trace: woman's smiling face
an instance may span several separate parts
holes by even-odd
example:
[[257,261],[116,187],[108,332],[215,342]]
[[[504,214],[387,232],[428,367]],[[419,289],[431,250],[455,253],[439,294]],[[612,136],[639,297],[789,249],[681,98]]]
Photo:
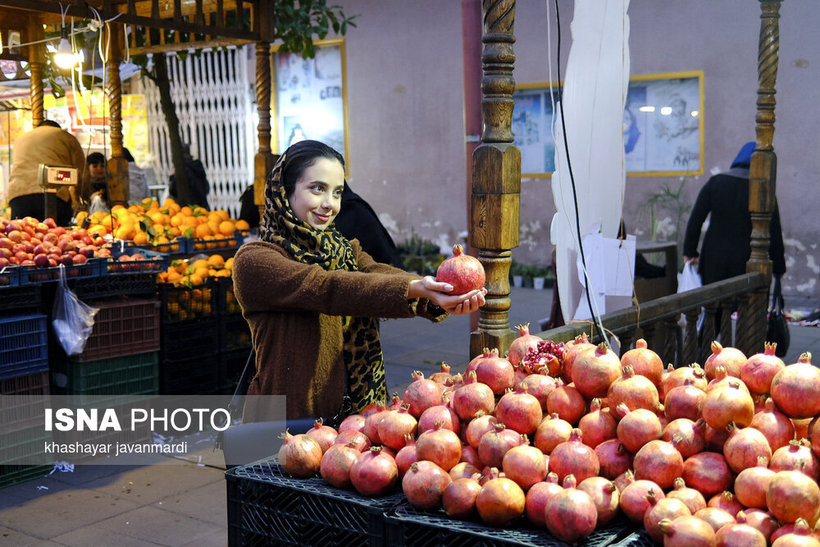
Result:
[[324,230],[331,224],[339,212],[341,205],[341,198],[344,187],[344,170],[341,164],[337,161],[322,157],[312,165],[306,168],[296,183],[293,193],[289,198],[290,205],[296,217],[318,230]]

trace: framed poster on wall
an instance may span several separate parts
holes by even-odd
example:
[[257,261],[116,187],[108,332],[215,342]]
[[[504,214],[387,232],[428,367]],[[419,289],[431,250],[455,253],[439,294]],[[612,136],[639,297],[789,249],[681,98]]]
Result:
[[[704,124],[703,117],[703,71],[633,76],[630,80],[625,106],[623,123],[626,168],[628,176],[662,176],[701,175],[703,171]],[[529,177],[549,177],[554,170],[553,105],[558,108],[558,84],[538,83],[519,85],[513,95],[515,102],[512,126],[514,142],[522,152],[522,175]]]
[[311,139],[321,141],[342,153],[347,161],[347,108],[344,59],[344,38],[317,42],[315,58],[307,59],[295,53],[274,51],[272,57],[274,89],[272,99],[272,120],[275,128],[272,147],[275,153],[281,154],[292,144],[300,140]]

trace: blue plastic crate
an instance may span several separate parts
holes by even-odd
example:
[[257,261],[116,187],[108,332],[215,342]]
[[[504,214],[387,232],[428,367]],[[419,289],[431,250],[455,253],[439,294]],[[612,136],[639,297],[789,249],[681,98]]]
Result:
[[202,239],[183,237],[178,239],[184,241],[186,251],[185,252],[189,254],[215,252],[215,251],[234,250],[243,244],[246,235],[241,232],[236,232],[231,236],[222,237],[208,240]]
[[0,317],[0,379],[9,378],[25,374],[31,374],[48,370],[48,339],[47,316],[40,314],[22,316]]
[[66,279],[91,278],[99,276],[101,271],[101,267],[105,260],[100,258],[92,258],[81,264],[66,266],[46,267],[42,268],[33,266],[22,266],[19,272],[20,280],[20,285],[46,283],[59,281],[61,268],[64,268]]
[[[169,254],[154,251],[134,246],[126,246],[121,248],[115,245],[112,254],[111,259],[104,262],[101,268],[101,275],[143,274],[146,273],[159,273],[167,270],[170,263],[170,258]],[[131,257],[138,254],[144,257],[125,261],[120,260],[123,255]]]
[[22,269],[18,266],[7,266],[0,269],[0,288],[11,287],[15,287],[19,285],[20,281],[19,271]]

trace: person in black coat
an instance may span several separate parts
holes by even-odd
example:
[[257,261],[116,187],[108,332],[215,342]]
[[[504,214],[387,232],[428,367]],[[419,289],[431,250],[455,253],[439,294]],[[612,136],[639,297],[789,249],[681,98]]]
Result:
[[[699,265],[699,272],[704,285],[746,273],[746,263],[750,257],[752,224],[749,209],[749,171],[751,156],[755,148],[755,141],[744,144],[728,171],[712,176],[699,192],[686,228],[683,250],[686,263],[693,261]],[[769,256],[773,264],[773,275],[779,279],[786,271],[783,240],[778,206],[776,201],[770,224]],[[702,226],[707,216],[711,216],[699,254],[697,248]]]
[[373,209],[368,203],[351,189],[349,183],[345,181],[342,197],[341,209],[334,222],[336,229],[349,240],[358,239],[362,247],[374,260],[404,269],[400,255],[393,240]]
[[[183,145],[184,163],[185,174],[188,182],[190,201],[191,203],[180,205],[198,205],[208,210],[210,209],[207,196],[210,190],[210,186],[203,163],[191,155],[189,145]],[[178,197],[175,176],[171,174],[169,180],[169,195],[176,200]]]

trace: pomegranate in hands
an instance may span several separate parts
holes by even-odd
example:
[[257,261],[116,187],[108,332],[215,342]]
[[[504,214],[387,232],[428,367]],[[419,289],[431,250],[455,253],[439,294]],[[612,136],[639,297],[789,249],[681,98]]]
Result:
[[483,287],[486,280],[484,269],[479,260],[469,255],[464,254],[463,248],[459,243],[453,246],[453,256],[446,259],[439,265],[436,276],[436,281],[448,283],[454,287],[451,294],[458,295],[463,294]]

